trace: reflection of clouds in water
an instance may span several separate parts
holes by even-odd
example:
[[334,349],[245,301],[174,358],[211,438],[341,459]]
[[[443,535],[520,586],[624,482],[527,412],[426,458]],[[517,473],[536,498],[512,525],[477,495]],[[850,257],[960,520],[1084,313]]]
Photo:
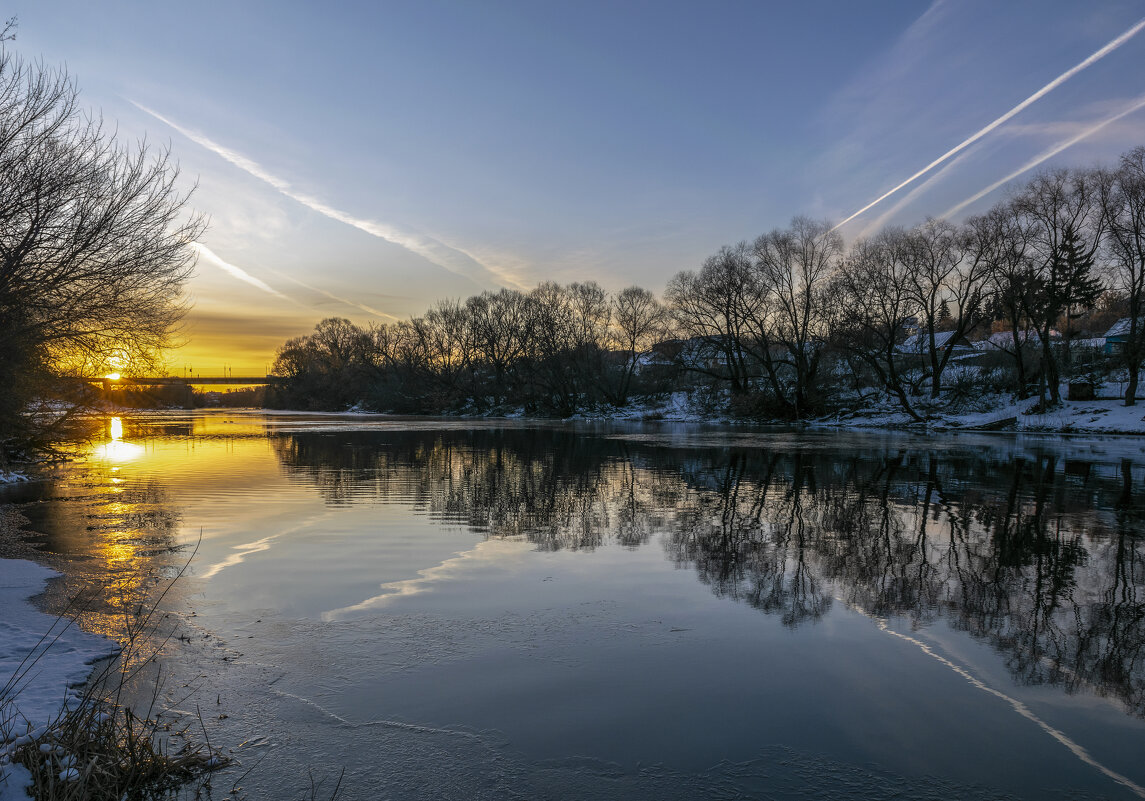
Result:
[[273,541],[279,538],[280,534],[268,536],[250,543],[241,544],[233,547],[236,552],[208,568],[199,575],[203,579],[211,578],[226,568],[237,565],[243,562],[247,556],[263,551],[269,550]]
[[327,517],[326,513],[306,518],[297,525],[254,541],[230,547],[235,552],[209,567],[198,576],[203,579],[210,579],[228,567],[236,566],[244,562],[248,556],[269,550],[274,542],[279,539],[298,532],[308,532],[314,523]]
[[397,598],[406,597],[431,591],[435,583],[446,581],[479,562],[502,564],[506,556],[534,550],[534,546],[528,542],[505,540],[486,540],[478,543],[472,550],[462,552],[432,567],[419,570],[418,577],[385,583],[379,586],[384,591],[356,604],[324,612],[321,616],[324,621],[343,620],[359,613],[381,609]]

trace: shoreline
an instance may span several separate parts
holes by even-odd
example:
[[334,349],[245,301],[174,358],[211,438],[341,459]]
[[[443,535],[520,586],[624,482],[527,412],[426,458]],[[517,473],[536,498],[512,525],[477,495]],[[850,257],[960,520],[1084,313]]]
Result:
[[[8,555],[5,547],[0,558],[0,607],[6,611],[1,628],[5,639],[0,644],[0,688],[5,687],[9,690],[0,707],[0,801],[22,801],[28,797],[26,790],[32,783],[32,776],[25,767],[10,762],[11,752],[24,735],[36,740],[63,713],[83,697],[83,689],[97,671],[100,662],[119,653],[122,646],[112,638],[83,630],[76,619],[43,611],[33,601],[48,592],[50,582],[63,577],[64,573],[25,556]],[[19,523],[9,508],[0,517],[0,535],[7,544],[19,536]]]
[[1124,406],[1122,398],[1102,398],[1086,401],[1063,401],[1061,407],[1042,414],[1026,414],[1036,400],[1015,401],[994,397],[978,404],[988,409],[956,412],[917,410],[929,416],[920,423],[894,406],[877,407],[801,420],[731,418],[726,416],[706,414],[677,399],[661,404],[637,404],[621,409],[601,409],[585,411],[565,418],[527,416],[518,411],[499,414],[478,414],[466,413],[423,415],[371,412],[354,409],[342,411],[312,411],[250,407],[220,407],[189,410],[159,409],[142,410],[124,409],[121,414],[191,413],[215,415],[238,414],[264,414],[272,417],[404,421],[444,420],[457,421],[504,421],[516,424],[553,424],[582,422],[677,423],[731,428],[762,427],[809,430],[892,432],[924,434],[959,433],[1033,434],[1044,435],[1103,435],[1133,438],[1145,436],[1145,398],[1133,406]]

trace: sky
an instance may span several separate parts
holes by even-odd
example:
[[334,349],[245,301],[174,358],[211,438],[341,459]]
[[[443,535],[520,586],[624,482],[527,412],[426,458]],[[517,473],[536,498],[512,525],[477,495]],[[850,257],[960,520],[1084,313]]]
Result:
[[986,209],[1040,168],[1114,164],[1119,155],[1145,141],[1145,0],[966,0],[853,2],[657,1],[295,2],[288,0],[199,0],[195,3],[64,0],[9,0],[1,15],[19,17],[15,52],[67,70],[81,88],[81,103],[115,124],[118,138],[172,149],[194,208],[211,220],[200,240],[183,347],[167,355],[172,373],[261,375],[284,340],[307,333],[322,317],[341,316],[363,325],[418,316],[440,298],[464,298],[488,289],[593,280],[613,292],[634,283],[659,293],[675,273],[696,268],[720,246],[755,237],[804,214],[837,222],[849,242],[889,224],[913,225],[932,215],[958,220]]

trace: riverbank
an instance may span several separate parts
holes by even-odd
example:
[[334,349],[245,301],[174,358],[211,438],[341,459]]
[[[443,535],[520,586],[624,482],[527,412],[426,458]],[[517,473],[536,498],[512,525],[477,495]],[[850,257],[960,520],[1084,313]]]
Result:
[[[47,614],[34,607],[33,599],[44,593],[49,581],[61,577],[61,573],[26,559],[0,558],[0,609],[5,610],[0,626],[0,801],[18,801],[26,798],[33,778],[25,767],[11,762],[16,747],[27,739],[36,740],[70,707],[77,703],[96,662],[119,653],[119,644],[113,639],[81,630],[72,618]],[[10,541],[17,535],[21,517],[7,509],[0,516],[0,538]]]
[[[60,542],[42,533],[50,529],[29,520],[19,509],[31,512],[38,505],[24,496],[21,503],[0,503],[0,654],[0,801],[27,801],[28,797],[119,800],[127,789],[146,798],[163,796],[189,782],[198,789],[209,773],[232,760],[200,744],[200,738],[185,733],[196,715],[155,703],[161,691],[169,702],[171,694],[161,667],[171,664],[167,646],[185,624],[182,616],[162,611],[161,604],[170,600],[183,569],[166,567],[168,548],[124,570],[112,567],[112,560],[100,558],[98,536],[89,524],[83,532],[91,550],[87,554],[59,549]],[[35,482],[20,489],[36,494]]]
[[[887,402],[803,420],[810,427],[855,430],[966,431],[1000,431],[1057,434],[1097,434],[1138,436],[1145,435],[1145,402],[1127,408],[1120,398],[1104,398],[1086,401],[1063,401],[1060,407],[1044,413],[1034,411],[1037,399],[1014,400],[1011,396],[998,395],[980,398],[957,407],[928,408],[920,402],[917,410],[925,419],[920,422],[903,411],[897,403]],[[607,409],[581,413],[570,419],[653,421],[724,425],[762,424],[767,425],[791,425],[790,420],[747,420],[713,412],[710,405],[698,402],[684,393],[676,393],[663,401],[637,404],[621,409]]]

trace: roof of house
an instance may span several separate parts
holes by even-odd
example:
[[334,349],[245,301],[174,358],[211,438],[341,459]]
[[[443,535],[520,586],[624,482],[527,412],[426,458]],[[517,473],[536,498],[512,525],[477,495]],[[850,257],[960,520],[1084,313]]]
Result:
[[[895,349],[901,353],[920,354],[929,353],[929,337],[926,332],[922,331],[910,337]],[[947,346],[955,332],[934,332],[934,343],[936,348],[942,348]],[[964,339],[953,345],[964,344]]]
[[[1116,337],[1121,337],[1128,336],[1130,332],[1130,317],[1118,319],[1105,334],[1105,338]],[[1138,320],[1144,324],[1145,321]]]
[[[984,350],[994,349],[999,350],[1009,349],[1013,347],[1015,339],[1013,331],[1001,331],[992,334],[987,338],[975,344],[977,348]],[[1032,330],[1022,330],[1017,332],[1017,341],[1023,344],[1037,345],[1041,343],[1040,332]],[[1051,341],[1061,338],[1060,333],[1055,330],[1050,330]]]

